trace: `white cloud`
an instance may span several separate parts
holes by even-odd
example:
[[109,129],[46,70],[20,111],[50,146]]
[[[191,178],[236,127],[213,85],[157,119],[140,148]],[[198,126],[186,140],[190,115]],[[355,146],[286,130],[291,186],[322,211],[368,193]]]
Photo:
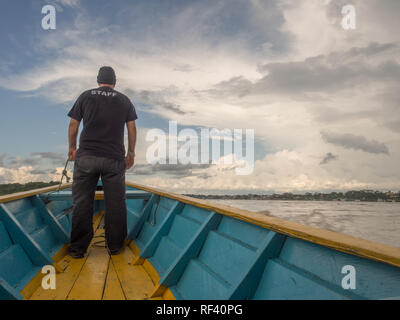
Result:
[[[34,167],[30,166],[22,166],[18,168],[6,168],[0,167],[0,184],[7,183],[18,183],[39,182],[60,181],[62,172],[64,168],[60,167],[56,168],[55,171],[49,170],[48,173],[42,173],[41,169],[39,174],[35,173]],[[68,170],[68,175],[72,178],[72,172]],[[65,177],[64,182],[65,184]]]
[[78,5],[80,2],[80,0],[55,0],[51,2],[54,2],[58,3],[64,6],[70,7],[74,7],[78,6]]

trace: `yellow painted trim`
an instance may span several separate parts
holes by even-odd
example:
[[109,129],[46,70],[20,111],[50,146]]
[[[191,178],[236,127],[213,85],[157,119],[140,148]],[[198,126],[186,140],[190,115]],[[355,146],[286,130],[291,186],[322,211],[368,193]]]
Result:
[[132,262],[131,264],[134,265],[142,265],[144,263],[145,259],[139,256],[135,256],[135,257]]
[[[140,258],[138,255],[137,258],[133,260],[142,262],[137,264],[131,263],[134,265],[141,265],[151,279],[155,286],[154,290],[150,295],[150,299],[152,300],[156,299],[157,301],[161,296],[165,300],[176,300],[169,288],[159,284],[161,278],[157,271],[148,259]],[[140,253],[140,250],[132,240],[129,246],[133,251],[132,247],[136,248]]]
[[129,248],[132,250],[133,254],[137,257],[139,256],[141,250],[139,248],[134,241],[131,240],[128,244]]
[[173,294],[170,290],[170,289],[167,288],[164,293],[162,297],[165,300],[176,300],[176,299]]
[[96,191],[95,194],[94,200],[104,200],[104,191]]
[[21,295],[23,296],[24,300],[28,300],[33,294],[41,285],[41,284],[44,274],[40,273],[42,272],[40,270],[31,280],[20,292]]
[[63,258],[66,256],[68,248],[69,248],[69,244],[64,244],[60,250],[52,257],[52,261],[53,260],[55,265],[57,265],[59,272],[64,272],[68,265]]
[[154,267],[150,262],[149,260],[145,259],[145,260],[142,266],[148,274],[155,285],[156,287],[153,291],[150,296],[150,299],[154,300],[158,300],[160,296],[161,298],[165,300],[176,300],[170,289],[162,285],[159,285],[160,277],[157,271]]
[[65,244],[53,255],[52,260],[55,262],[59,262],[67,253],[67,249],[68,251],[69,244]]
[[293,222],[249,211],[211,202],[205,200],[193,198],[134,183],[127,182],[126,185],[139,189],[150,192],[155,194],[209,210],[243,221],[286,235],[304,240],[350,254],[400,267],[400,248],[390,246],[357,238],[334,232],[303,225]]
[[[32,190],[24,192],[17,193],[1,196],[0,197],[0,203],[4,203],[21,199],[48,192],[55,191],[58,189],[58,185],[54,185],[56,186],[47,187],[39,189]],[[72,182],[67,184],[63,184],[60,189],[63,189],[68,188],[72,186]]]
[[158,285],[158,283],[160,279],[160,277],[157,271],[149,261],[149,260],[146,259],[142,265],[145,270],[148,274],[155,285]]
[[150,296],[152,298],[162,297],[165,292],[168,288],[166,286],[159,284],[158,284],[153,291]]

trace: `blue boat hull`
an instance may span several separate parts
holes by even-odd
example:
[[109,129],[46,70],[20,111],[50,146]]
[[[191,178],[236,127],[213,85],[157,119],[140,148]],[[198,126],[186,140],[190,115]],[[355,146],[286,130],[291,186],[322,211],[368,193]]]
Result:
[[[281,233],[280,226],[268,228],[261,223],[266,219],[251,213],[241,214],[238,210],[209,205],[201,201],[149,189],[142,190],[135,185],[127,185],[127,204],[128,238],[138,253],[132,265],[150,265],[155,273],[156,282],[150,298],[199,299],[254,299],[258,300],[273,299],[400,299],[400,286],[399,249],[376,244],[369,257],[368,242],[354,239],[354,248],[344,246],[353,240],[337,233],[338,244],[330,246],[328,239],[336,234],[330,233],[317,239],[318,230],[309,234],[302,229],[296,230],[299,236],[294,236],[283,227]],[[56,265],[55,256],[69,243],[72,207],[71,192],[68,186],[61,193],[47,192],[0,203],[0,299],[18,299],[29,298],[29,294],[24,294],[24,289],[40,271],[44,265]],[[100,192],[96,197],[94,214],[104,210],[104,202]],[[390,253],[380,259],[379,247]]]

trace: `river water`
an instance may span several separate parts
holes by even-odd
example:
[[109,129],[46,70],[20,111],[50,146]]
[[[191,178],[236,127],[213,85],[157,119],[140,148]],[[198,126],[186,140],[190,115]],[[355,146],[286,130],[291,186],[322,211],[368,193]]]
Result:
[[269,200],[211,200],[211,201],[269,215],[303,224],[333,231],[368,240],[393,246],[400,247],[400,203],[378,202],[353,202],[319,201],[291,201]]

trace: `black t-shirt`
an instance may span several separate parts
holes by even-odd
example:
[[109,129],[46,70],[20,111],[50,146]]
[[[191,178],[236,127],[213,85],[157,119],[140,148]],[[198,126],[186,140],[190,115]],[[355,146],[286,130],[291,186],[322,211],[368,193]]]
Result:
[[125,159],[124,134],[125,122],[137,120],[137,115],[133,105],[127,96],[109,87],[101,87],[83,92],[75,103],[68,116],[79,121],[83,120],[83,130],[81,134],[79,148],[77,152],[77,157],[85,155],[90,155],[121,160]]

